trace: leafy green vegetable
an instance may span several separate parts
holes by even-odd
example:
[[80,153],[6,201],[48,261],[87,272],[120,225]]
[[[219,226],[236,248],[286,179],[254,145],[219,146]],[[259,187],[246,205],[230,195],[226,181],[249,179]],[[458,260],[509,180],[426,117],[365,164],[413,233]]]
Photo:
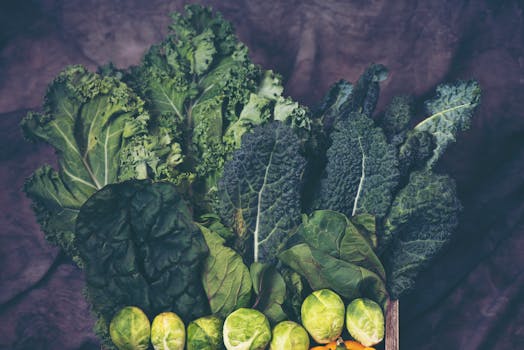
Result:
[[413,130],[408,132],[404,143],[400,146],[398,155],[399,161],[399,168],[402,178],[406,179],[411,172],[415,170],[420,170],[425,168],[429,159],[432,158],[435,147],[435,137],[430,133],[426,131],[421,131]]
[[389,105],[380,123],[389,143],[397,146],[403,143],[406,137],[406,134],[413,114],[413,98],[409,96],[395,96]]
[[282,306],[285,300],[286,292],[286,285],[283,278],[274,266],[255,262],[250,266],[250,273],[253,284],[253,288],[256,295],[256,299],[253,308],[254,308],[260,311],[274,324],[288,318],[286,314],[283,310]]
[[271,339],[271,332],[270,325],[266,317],[260,312],[254,309],[240,308],[228,316],[224,323],[223,334],[224,344],[227,350],[265,350]]
[[385,261],[388,271],[388,288],[392,297],[396,299],[414,286],[414,281],[417,275],[441,249],[449,239],[458,222],[457,214],[460,208],[460,204],[455,193],[455,185],[452,179],[444,175],[438,175],[428,171],[420,171],[411,174],[409,183],[401,190],[395,199],[385,223],[385,235],[392,237],[393,241],[390,251],[386,253]]
[[184,350],[186,336],[185,325],[179,316],[172,312],[164,312],[157,315],[154,319],[151,325],[151,343],[155,350]]
[[428,160],[427,168],[430,169],[440,157],[449,144],[454,141],[459,131],[465,130],[469,127],[471,118],[475,109],[478,105],[480,101],[480,85],[475,81],[461,81],[454,84],[444,84],[437,87],[437,94],[435,98],[426,102],[426,107],[431,116],[425,119],[415,126],[414,130],[419,131],[426,131],[432,134],[436,140],[436,147],[432,157]]
[[143,103],[126,85],[114,78],[101,76],[90,72],[80,66],[71,66],[58,75],[50,85],[46,94],[42,113],[30,113],[21,123],[25,136],[31,140],[46,142],[55,148],[58,158],[58,172],[47,165],[39,169],[27,180],[24,189],[31,200],[39,221],[48,240],[64,249],[69,255],[76,257],[77,253],[73,243],[75,235],[74,226],[79,209],[89,196],[107,184],[115,182],[119,174],[118,164],[122,147],[127,143],[127,138],[140,131],[149,117],[143,108]]
[[222,179],[219,183],[219,196],[220,200],[219,213],[224,223],[233,229],[236,235],[235,247],[247,261],[274,262],[277,254],[292,229],[298,226],[301,212],[300,189],[305,160],[299,153],[300,141],[291,128],[280,122],[274,122],[259,127],[251,134],[246,134],[243,139],[241,148],[233,154],[233,158],[225,165]]
[[282,252],[279,256],[280,260],[305,278],[313,290],[328,288],[333,290],[344,297],[350,299],[362,296],[366,296],[384,305],[387,295],[385,288],[385,273],[382,265],[365,235],[341,213],[326,210],[314,212],[298,229],[295,240],[297,244]]
[[317,117],[321,122],[324,130],[328,136],[333,127],[340,118],[342,118],[342,109],[344,105],[348,100],[350,98],[353,91],[353,85],[345,80],[341,80],[331,86],[321,102],[317,113]]
[[375,126],[373,120],[363,114],[353,113],[345,120],[338,121],[331,135],[332,145],[327,151],[327,163],[325,171],[325,176],[321,183],[320,195],[316,207],[320,209],[329,209],[341,212],[349,217],[361,213],[367,213],[382,217],[386,214],[392,199],[392,193],[398,182],[399,173],[397,160],[394,147],[387,143],[386,139],[381,129]]
[[216,316],[206,316],[195,320],[190,323],[187,328],[187,350],[219,350],[224,349],[223,342],[223,320]]
[[344,316],[345,308],[344,303],[340,296],[328,289],[322,289],[315,291],[306,298],[303,303],[301,309],[301,314],[302,322],[305,328],[311,336],[317,343],[324,344],[334,341],[339,338],[342,333],[344,322]]
[[126,305],[137,305],[150,317],[164,311],[175,311],[185,322],[208,313],[208,305],[200,278],[202,263],[208,252],[207,248],[199,230],[192,221],[189,209],[172,184],[133,180],[107,186],[93,195],[82,207],[77,220],[76,235],[76,242],[81,258],[85,263],[85,270],[88,300],[92,303],[94,311],[106,320],[111,318],[117,310]]
[[239,307],[245,307],[249,306],[251,297],[252,283],[249,269],[243,262],[242,257],[231,248],[224,246],[225,240],[215,232],[203,226],[199,226],[209,249],[209,256],[205,259],[202,275],[202,282],[212,313],[224,318]]
[[385,328],[384,313],[381,307],[373,301],[365,298],[359,298],[354,300],[347,306],[346,315],[346,326],[350,335],[364,346],[370,347],[381,342],[384,338]]
[[120,350],[147,350],[149,347],[149,343],[151,336],[151,329],[149,319],[141,309],[133,306],[126,306],[117,312],[111,321],[109,328],[110,337],[114,345]]
[[282,96],[283,89],[280,76],[270,71],[263,71],[251,62],[247,55],[247,48],[237,40],[232,26],[219,15],[212,13],[211,9],[195,5],[186,7],[186,15],[174,14],[170,35],[161,43],[151,48],[140,65],[123,77],[145,100],[152,117],[146,132],[133,138],[126,150],[127,157],[121,161],[125,176],[120,179],[148,177],[157,180],[168,180],[183,187],[192,187],[186,191],[196,197],[193,202],[205,212],[209,210],[215,198],[216,188],[224,163],[231,156],[231,152],[240,146],[242,135],[257,125],[273,120],[281,120],[299,128],[309,129],[309,113],[296,103]]

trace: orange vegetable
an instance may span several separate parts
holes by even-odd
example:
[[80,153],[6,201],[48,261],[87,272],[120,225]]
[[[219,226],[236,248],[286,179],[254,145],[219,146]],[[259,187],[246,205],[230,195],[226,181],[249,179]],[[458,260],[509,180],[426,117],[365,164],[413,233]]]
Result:
[[[350,350],[375,350],[374,348],[370,347],[366,347],[363,345],[355,341],[348,340],[343,342],[339,341],[338,343],[339,345],[339,349],[343,346],[345,345],[345,349]],[[337,347],[337,341],[333,341],[325,345],[312,347],[310,350],[338,350]]]

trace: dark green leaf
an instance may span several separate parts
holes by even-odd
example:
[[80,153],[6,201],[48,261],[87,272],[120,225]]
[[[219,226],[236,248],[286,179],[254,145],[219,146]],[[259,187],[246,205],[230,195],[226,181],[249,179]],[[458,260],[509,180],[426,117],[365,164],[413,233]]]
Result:
[[277,323],[288,318],[282,307],[286,296],[286,285],[283,278],[277,270],[271,265],[254,262],[250,267],[250,272],[254,290],[257,297],[256,298],[253,308],[261,311],[273,323]]

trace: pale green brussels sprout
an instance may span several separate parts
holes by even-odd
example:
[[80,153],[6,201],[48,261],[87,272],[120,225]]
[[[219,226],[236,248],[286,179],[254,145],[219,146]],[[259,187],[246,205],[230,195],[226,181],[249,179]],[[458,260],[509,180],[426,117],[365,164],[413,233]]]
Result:
[[302,323],[313,339],[320,344],[325,344],[335,340],[341,335],[343,328],[345,307],[341,298],[334,292],[328,289],[322,289],[312,292],[304,301],[301,308],[301,313]]
[[272,333],[272,339],[270,345],[270,350],[308,350],[310,342],[309,340],[309,336],[305,329],[300,325],[292,321],[282,321],[275,326]]
[[384,339],[384,326],[385,328],[384,315],[382,309],[376,302],[365,298],[354,299],[348,306],[346,313],[346,326],[351,336],[365,346],[369,347],[379,343]]
[[271,331],[269,322],[265,315],[257,310],[245,308],[240,308],[229,315],[225,321],[223,331],[223,338],[225,347],[229,350],[264,350],[270,341],[271,339]]
[[181,318],[176,314],[172,312],[165,312],[156,316],[152,322],[151,331],[151,342],[155,350],[184,350],[185,340],[186,335],[185,332],[185,326]]
[[205,316],[207,317],[202,317],[195,320],[190,323],[187,328],[187,350],[218,350],[223,349],[223,338],[222,334],[223,328],[223,320],[216,316]]
[[142,310],[134,306],[128,306],[123,308],[115,315],[110,323],[109,329],[111,339],[116,347],[120,350],[144,350],[148,349],[149,345],[151,329],[149,319]]

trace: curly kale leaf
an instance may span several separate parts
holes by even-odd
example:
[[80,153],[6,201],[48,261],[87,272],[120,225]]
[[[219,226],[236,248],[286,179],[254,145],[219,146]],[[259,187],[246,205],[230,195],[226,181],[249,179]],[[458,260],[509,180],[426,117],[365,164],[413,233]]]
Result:
[[456,196],[454,180],[444,175],[438,175],[428,171],[418,171],[411,174],[409,182],[397,195],[389,213],[386,218],[384,228],[386,237],[392,240],[392,244],[385,256],[388,286],[391,296],[396,299],[406,292],[413,288],[417,274],[423,269],[448,241],[458,222],[458,212],[460,208],[460,204]]
[[392,200],[392,193],[398,182],[399,174],[395,148],[387,142],[382,130],[374,125],[374,121],[362,113],[353,113],[345,120],[338,121],[331,135],[332,144],[327,153],[327,163],[324,177],[321,182],[320,196],[316,206],[319,209],[329,209],[341,212],[349,217],[362,213],[368,213],[382,218],[386,213]]
[[147,132],[135,138],[128,146],[122,164],[125,174],[121,179],[146,177],[156,180],[167,180],[183,187],[194,197],[192,201],[199,203],[208,211],[216,199],[217,182],[220,177],[224,164],[240,145],[243,134],[252,130],[254,126],[273,120],[281,120],[298,128],[309,129],[309,112],[303,107],[282,96],[283,88],[280,76],[268,71],[263,71],[248,59],[247,49],[236,37],[231,24],[208,8],[193,5],[187,7],[185,15],[174,14],[171,34],[161,43],[151,48],[139,66],[134,68],[124,78],[146,102],[151,115]]
[[79,209],[89,196],[107,184],[115,182],[119,174],[118,165],[122,147],[126,144],[127,138],[141,132],[149,117],[143,109],[143,103],[127,86],[117,79],[92,73],[80,66],[71,66],[57,76],[47,90],[42,113],[31,113],[23,120],[21,125],[25,136],[31,140],[47,143],[55,148],[58,158],[58,172],[47,165],[39,169],[28,179],[24,187],[25,192],[32,201],[37,217],[48,240],[64,249],[66,253],[76,258],[76,251],[73,243],[74,237],[74,225]]
[[432,156],[427,163],[427,168],[431,169],[450,143],[454,142],[458,132],[469,128],[471,118],[475,109],[479,105],[480,99],[480,85],[475,81],[461,81],[454,84],[444,84],[437,87],[437,94],[435,98],[426,102],[426,110],[432,115],[415,126],[414,131],[427,131],[435,137],[436,145]]
[[132,180],[122,183],[109,185],[97,192],[82,206],[77,220],[75,242],[81,258],[84,262],[88,297],[94,311],[106,320],[110,320],[119,309],[127,305],[137,305],[151,318],[163,311],[174,311],[186,322],[207,314],[209,307],[201,282],[202,263],[209,251],[198,228],[192,221],[190,210],[178,193],[174,185],[167,183],[151,183],[147,180]]
[[244,135],[241,148],[234,153],[232,159],[225,165],[223,175],[219,183],[219,213],[223,223],[232,228],[236,235],[235,246],[248,262],[273,262],[277,253],[292,229],[300,223],[301,208],[300,199],[300,190],[305,161],[299,153],[300,141],[291,128],[280,122],[274,122],[256,128],[253,133]]

